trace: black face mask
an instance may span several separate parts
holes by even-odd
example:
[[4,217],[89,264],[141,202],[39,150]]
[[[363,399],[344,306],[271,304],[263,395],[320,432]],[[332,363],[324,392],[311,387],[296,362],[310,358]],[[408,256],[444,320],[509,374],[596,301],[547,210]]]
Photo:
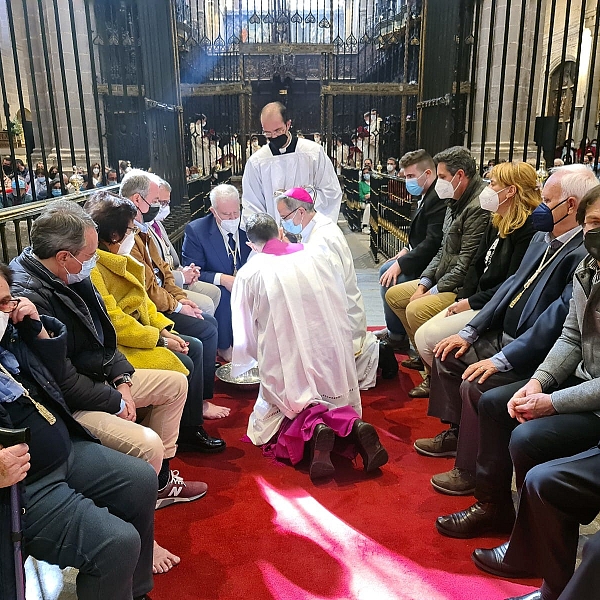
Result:
[[12,169],[11,165],[3,165],[3,172],[7,175],[11,175],[12,173]]
[[593,258],[600,261],[600,227],[589,230],[584,237],[584,245],[586,249]]
[[288,136],[287,133],[270,139],[270,142],[276,149],[281,150],[288,140]]
[[142,215],[143,220],[145,223],[153,221],[157,215],[160,209],[160,204],[158,203],[156,204],[150,204],[148,212],[147,212],[143,214]]

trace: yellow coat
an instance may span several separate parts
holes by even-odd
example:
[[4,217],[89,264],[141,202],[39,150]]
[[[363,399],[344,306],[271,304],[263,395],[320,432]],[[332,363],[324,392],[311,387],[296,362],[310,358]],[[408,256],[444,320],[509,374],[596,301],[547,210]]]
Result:
[[176,355],[169,349],[156,346],[161,329],[173,327],[173,322],[157,310],[155,305],[149,298],[146,292],[144,282],[144,266],[131,257],[115,254],[98,249],[99,258],[96,266],[91,273],[91,279],[104,301],[109,316],[116,331],[118,348],[136,369],[158,369],[178,371],[187,375],[188,371]]

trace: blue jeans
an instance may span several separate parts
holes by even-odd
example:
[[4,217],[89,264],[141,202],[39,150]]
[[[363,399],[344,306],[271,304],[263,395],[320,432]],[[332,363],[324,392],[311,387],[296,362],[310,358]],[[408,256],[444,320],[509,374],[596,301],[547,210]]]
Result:
[[[401,321],[385,301],[385,294],[389,288],[382,285],[380,285],[380,292],[382,299],[386,326],[393,340],[407,335],[404,327]],[[395,261],[395,259],[390,259],[381,266],[379,273],[380,277],[386,272]],[[413,278],[401,273],[397,279],[396,284],[400,284],[415,279]]]
[[27,482],[24,523],[25,550],[30,555],[61,567],[72,566],[80,569],[77,578],[77,596],[79,600],[127,600],[148,593],[153,587],[152,563],[154,530],[154,516],[157,493],[157,477],[153,468],[143,460],[123,454],[94,442],[74,438],[68,460],[51,473],[32,483]]

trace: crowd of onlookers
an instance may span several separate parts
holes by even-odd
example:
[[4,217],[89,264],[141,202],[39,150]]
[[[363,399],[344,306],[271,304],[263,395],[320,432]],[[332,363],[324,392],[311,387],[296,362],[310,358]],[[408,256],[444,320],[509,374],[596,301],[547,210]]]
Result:
[[2,158],[1,203],[3,208],[25,204],[38,200],[44,200],[72,194],[80,191],[116,185],[131,167],[127,161],[120,161],[118,170],[105,166],[103,173],[100,163],[96,162],[92,164],[88,170],[74,165],[69,175],[64,171],[60,174],[58,166],[45,165],[41,162],[36,162],[33,175],[24,160],[6,155]]

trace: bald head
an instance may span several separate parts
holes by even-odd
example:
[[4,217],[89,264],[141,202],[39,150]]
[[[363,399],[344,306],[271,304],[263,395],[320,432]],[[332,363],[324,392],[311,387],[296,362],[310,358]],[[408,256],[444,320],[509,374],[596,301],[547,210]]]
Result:
[[291,119],[288,118],[286,106],[279,102],[274,102],[266,105],[261,112],[261,123],[264,135],[269,139],[288,134],[291,124]]

